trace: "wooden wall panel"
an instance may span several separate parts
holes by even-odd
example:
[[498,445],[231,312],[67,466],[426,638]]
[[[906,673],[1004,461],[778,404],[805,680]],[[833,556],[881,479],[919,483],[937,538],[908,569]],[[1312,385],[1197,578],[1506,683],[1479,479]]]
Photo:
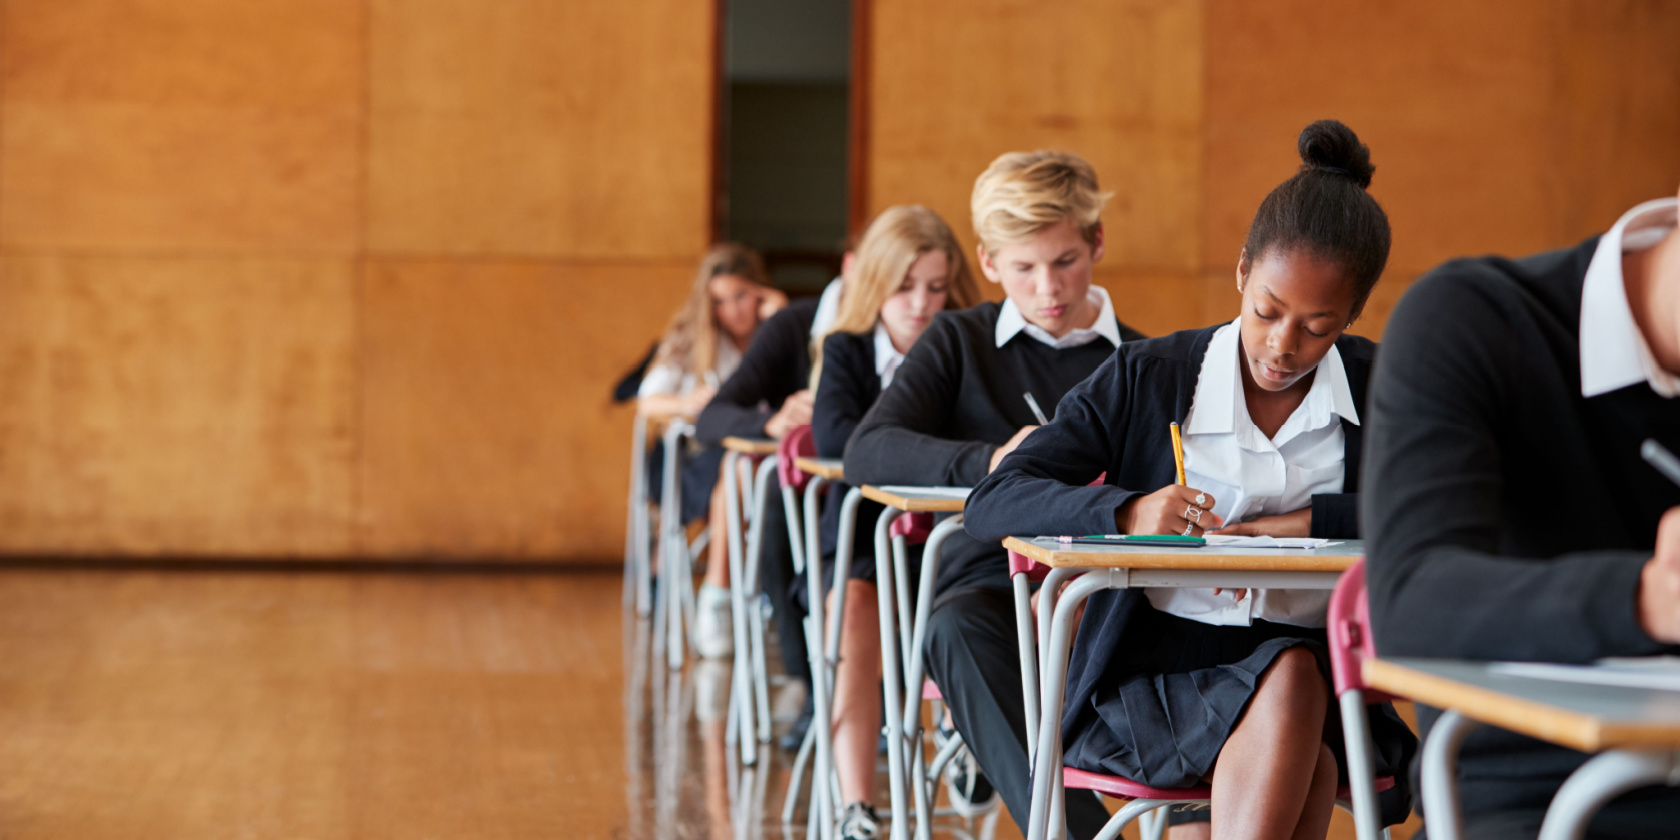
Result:
[[562,557],[603,558],[621,554],[631,412],[608,404],[609,386],[646,348],[681,299],[691,263],[608,265],[376,260],[368,268],[364,293],[362,513],[362,550],[372,556]]
[[334,0],[229,4],[218,0],[6,0],[0,20],[4,118],[0,120],[0,244],[9,249],[58,249],[105,252],[261,251],[296,253],[349,253],[359,245],[364,54],[361,5]]
[[342,556],[351,549],[354,407],[353,265],[347,261],[116,257],[10,256],[0,262],[0,547],[11,553],[173,555]]
[[867,201],[872,213],[896,203],[924,203],[943,215],[973,251],[969,201],[973,180],[993,158],[1006,151],[1054,148],[1077,152],[1091,160],[1105,189],[1117,193],[1104,214],[1108,253],[1104,266],[1113,270],[1166,273],[1197,269],[1201,256],[1202,3],[1176,0],[1097,0],[1052,4],[1020,0],[877,2],[872,9]]
[[641,0],[634,4],[529,0],[372,0],[368,235],[371,250],[389,254],[515,255],[578,258],[666,258],[694,256],[708,244],[715,6],[690,0]]

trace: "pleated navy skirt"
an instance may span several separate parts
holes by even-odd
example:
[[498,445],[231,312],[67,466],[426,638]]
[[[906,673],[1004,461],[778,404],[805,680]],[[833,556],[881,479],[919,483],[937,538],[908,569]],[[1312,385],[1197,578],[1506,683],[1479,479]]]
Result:
[[[1241,719],[1264,673],[1283,651],[1299,646],[1313,653],[1329,688],[1331,674],[1325,630],[1259,621],[1249,627],[1209,625],[1156,610],[1135,590],[1122,644],[1112,647],[1101,674],[1095,675],[1087,703],[1063,716],[1067,765],[1114,775],[1159,788],[1183,788],[1204,785],[1228,737]],[[1367,707],[1375,748],[1376,775],[1395,775],[1396,788],[1379,795],[1386,824],[1403,822],[1412,805],[1407,771],[1418,748],[1417,738],[1389,703]],[[1338,704],[1331,697],[1328,743],[1337,759],[1344,784],[1346,760]]]

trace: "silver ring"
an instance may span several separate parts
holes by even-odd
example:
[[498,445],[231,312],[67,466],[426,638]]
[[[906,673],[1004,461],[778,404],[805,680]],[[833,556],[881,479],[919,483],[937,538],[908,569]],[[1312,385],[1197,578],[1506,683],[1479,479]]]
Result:
[[1199,519],[1203,512],[1201,509],[1193,506],[1187,506],[1184,516],[1189,522],[1199,522]]
[[1187,527],[1183,533],[1183,536],[1191,536],[1195,526],[1194,523],[1187,523]]
[[1199,507],[1205,507],[1207,502],[1207,497],[1204,491],[1194,498],[1194,504]]

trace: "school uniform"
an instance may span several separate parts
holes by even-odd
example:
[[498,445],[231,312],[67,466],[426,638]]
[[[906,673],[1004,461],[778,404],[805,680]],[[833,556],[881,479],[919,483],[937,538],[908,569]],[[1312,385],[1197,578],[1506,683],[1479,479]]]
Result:
[[[885,327],[879,323],[866,334],[834,333],[823,339],[823,369],[815,397],[812,426],[813,440],[819,458],[841,458],[856,427],[886,387],[890,385],[906,355],[894,348]],[[884,507],[865,498],[858,503],[853,556],[846,559],[851,577],[874,582],[876,573],[872,527]],[[850,485],[838,482],[831,484],[821,523],[820,546],[828,569],[840,568],[836,561],[842,503]]]
[[[670,364],[654,365],[645,372],[635,394],[638,398],[653,396],[686,396],[702,385],[710,383],[715,387],[730,380],[741,364],[743,354],[729,338],[719,335],[716,364],[710,371],[697,375]],[[679,475],[681,484],[681,521],[687,523],[708,516],[712,491],[717,481],[724,452],[715,442],[711,445],[693,445],[685,452]],[[662,501],[663,486],[662,475],[665,455],[664,442],[660,439],[644,463],[649,498],[656,503]]]
[[[807,387],[811,365],[809,343],[821,299],[800,299],[792,302],[761,325],[735,373],[722,387],[696,420],[696,437],[704,444],[718,446],[724,437],[765,438],[765,424],[789,396]],[[792,556],[778,478],[771,475],[764,521],[765,539],[761,541],[760,572],[763,590],[772,602],[785,672],[809,684],[809,665],[805,655],[804,629],[800,611],[788,600],[793,574]]]
[[[1052,406],[1121,346],[1144,337],[1118,320],[1106,290],[1092,286],[1091,302],[1101,308],[1092,328],[1075,330],[1058,339],[1027,321],[1013,302],[986,303],[958,312],[941,312],[905,357],[892,382],[861,421],[844,452],[847,480],[857,484],[974,485],[987,475],[991,454],[1024,426],[1038,423],[1022,394],[1031,393],[1041,406]],[[1024,713],[1006,553],[997,541],[980,541],[959,532],[944,543],[934,605],[929,618],[924,654],[930,675],[941,688],[955,724],[987,778],[993,783],[1019,824],[1026,822],[1030,797],[1030,773],[1023,735]],[[1067,822],[1074,837],[1092,836],[1106,822],[1107,812],[1093,794],[1069,792]]]
[[[1400,301],[1386,327],[1384,352],[1373,381],[1363,516],[1366,523],[1370,604],[1378,649],[1383,655],[1582,663],[1606,657],[1680,653],[1650,638],[1638,623],[1636,601],[1641,571],[1653,552],[1659,517],[1680,502],[1680,490],[1641,460],[1638,449],[1647,437],[1680,451],[1680,380],[1657,366],[1629,311],[1622,275],[1622,254],[1648,247],[1675,228],[1677,202],[1671,198],[1634,207],[1606,234],[1568,249],[1517,259],[1490,257],[1450,261],[1419,280]],[[1585,755],[1486,726],[1468,737],[1460,761],[1460,790],[1469,837],[1533,837],[1547,802]],[[1591,826],[1591,837],[1680,837],[1680,790],[1651,788],[1615,800]],[[1420,707],[1420,721],[1426,730],[1438,715]]]
[[[1270,439],[1250,419],[1244,398],[1238,321],[1128,345],[1059,403],[1054,422],[1027,438],[969,497],[965,527],[977,538],[996,541],[1013,534],[1113,533],[1117,511],[1127,502],[1175,482],[1170,423],[1183,427],[1187,484],[1212,496],[1215,513],[1232,523],[1311,507],[1313,536],[1355,539],[1362,400],[1375,345],[1366,339],[1343,335],[1320,363],[1302,403]],[[1074,646],[1062,722],[1067,764],[1163,788],[1196,787],[1207,777],[1267,669],[1284,650],[1303,646],[1315,655],[1328,683],[1329,666],[1324,627],[1328,593],[1309,590],[1247,590],[1241,597],[1228,590],[1163,588],[1099,592],[1090,599]],[[1379,773],[1405,768],[1416,749],[1416,739],[1387,705],[1372,708]],[[1404,785],[1383,802],[1388,823],[1404,821],[1409,799]],[[1087,485],[1105,471],[1103,484]]]

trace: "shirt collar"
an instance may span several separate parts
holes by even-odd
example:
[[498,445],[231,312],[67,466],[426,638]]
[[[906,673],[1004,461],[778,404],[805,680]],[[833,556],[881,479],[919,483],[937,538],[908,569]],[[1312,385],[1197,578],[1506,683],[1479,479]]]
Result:
[[1085,345],[1100,337],[1107,340],[1114,348],[1120,347],[1122,341],[1111,298],[1105,288],[1092,284],[1088,293],[1088,301],[1099,306],[1099,313],[1091,328],[1075,329],[1058,339],[1036,325],[1028,323],[1013,300],[1006,300],[1001,308],[995,330],[995,346],[1001,348],[1019,333],[1025,333],[1030,337],[1055,349],[1063,349]]
[[[1190,416],[1187,420],[1185,434],[1208,434],[1237,432],[1238,405],[1242,397],[1239,348],[1240,318],[1218,328],[1210,340],[1199,373]],[[1302,404],[1279,431],[1278,439],[1280,443],[1295,435],[1327,426],[1335,416],[1357,425],[1360,421],[1338,348],[1333,345],[1319,364],[1312,385]],[[1241,417],[1248,419],[1245,403]],[[1302,421],[1296,429],[1297,417]]]
[[893,346],[888,332],[883,323],[877,321],[873,331],[873,342],[875,370],[880,378],[881,387],[884,391],[891,383],[897,370],[903,362],[905,356]]
[[1600,240],[1589,264],[1583,283],[1579,339],[1582,396],[1592,397],[1642,382],[1664,397],[1680,396],[1680,378],[1659,367],[1632,316],[1627,298],[1622,269],[1622,255],[1649,248],[1675,228],[1680,199],[1666,198],[1642,203],[1624,214]]
[[819,299],[813,318],[811,332],[811,336],[825,336],[837,318],[843,289],[843,278],[836,277],[826,286]]

